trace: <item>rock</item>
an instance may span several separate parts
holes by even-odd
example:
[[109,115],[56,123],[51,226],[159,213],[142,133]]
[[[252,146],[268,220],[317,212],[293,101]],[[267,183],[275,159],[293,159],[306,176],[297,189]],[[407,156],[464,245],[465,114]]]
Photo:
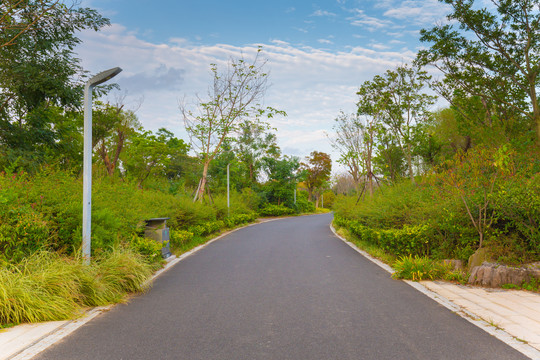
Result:
[[468,282],[473,285],[478,285],[486,287],[501,287],[502,285],[509,284],[520,286],[524,283],[529,282],[534,278],[535,279],[540,280],[540,266],[533,264],[526,265],[522,267],[511,267],[494,263],[484,262],[482,265],[473,267]]
[[485,248],[480,248],[475,251],[475,253],[469,257],[468,264],[468,268],[471,272],[473,268],[477,266],[481,266],[484,262],[489,261],[490,261],[490,256],[489,251],[488,249],[484,247]]
[[463,262],[462,260],[450,259],[446,259],[442,261],[444,262],[442,263],[451,265],[451,268],[456,271],[460,271],[464,270]]

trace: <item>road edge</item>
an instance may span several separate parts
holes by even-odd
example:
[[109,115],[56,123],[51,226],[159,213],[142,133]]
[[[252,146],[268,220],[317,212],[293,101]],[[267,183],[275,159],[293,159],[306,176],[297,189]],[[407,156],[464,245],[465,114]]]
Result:
[[[540,351],[529,345],[516,340],[515,337],[508,333],[503,329],[496,328],[477,316],[443,296],[435,292],[428,289],[420,283],[408,280],[400,280],[407,284],[435,301],[474,325],[478,327],[531,359],[536,360],[540,359]],[[349,241],[337,233],[331,222],[329,226],[334,235],[360,254],[386,271],[390,274],[394,274],[395,270],[387,264],[371,256],[370,254],[359,248],[353,243]]]

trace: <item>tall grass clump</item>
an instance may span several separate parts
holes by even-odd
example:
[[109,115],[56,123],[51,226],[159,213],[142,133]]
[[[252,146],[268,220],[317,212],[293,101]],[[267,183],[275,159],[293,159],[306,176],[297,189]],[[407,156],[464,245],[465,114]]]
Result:
[[0,324],[16,324],[24,322],[34,322],[60,320],[71,318],[78,315],[85,307],[103,305],[123,301],[128,293],[134,293],[144,291],[149,287],[148,281],[153,271],[153,266],[146,262],[142,256],[130,250],[124,249],[116,249],[86,266],[78,259],[63,257],[55,253],[44,251],[37,252],[17,264],[8,264],[0,268]]

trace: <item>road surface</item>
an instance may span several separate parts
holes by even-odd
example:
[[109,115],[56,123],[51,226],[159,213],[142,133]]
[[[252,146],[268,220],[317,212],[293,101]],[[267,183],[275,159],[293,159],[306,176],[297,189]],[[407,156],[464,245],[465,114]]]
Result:
[[430,359],[490,359],[526,359],[523,355],[427,297],[401,281],[391,279],[389,274],[359,254],[334,236],[329,229],[331,214],[282,219],[240,229],[187,258],[156,279],[152,290],[112,309],[37,356],[37,359],[235,359],[337,359]]

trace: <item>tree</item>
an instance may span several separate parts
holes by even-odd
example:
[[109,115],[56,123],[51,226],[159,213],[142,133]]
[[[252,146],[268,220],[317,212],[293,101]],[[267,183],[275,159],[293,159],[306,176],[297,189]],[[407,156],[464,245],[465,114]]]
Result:
[[74,48],[81,41],[75,34],[81,30],[90,29],[98,30],[109,23],[108,19],[103,18],[94,10],[86,8],[68,7],[61,2],[41,0],[8,0],[0,3],[0,94],[0,144],[6,151],[31,157],[27,154],[40,154],[48,150],[54,150],[63,135],[54,122],[63,111],[67,113],[77,108],[82,98],[82,92],[84,72],[80,65],[80,60],[75,57]]
[[252,63],[246,62],[243,58],[230,60],[226,71],[219,73],[216,63],[211,65],[211,69],[213,76],[213,85],[209,90],[207,102],[200,100],[196,110],[192,111],[184,103],[180,107],[186,128],[195,151],[198,151],[203,161],[203,172],[195,198],[202,201],[207,180],[208,169],[211,162],[220,151],[223,142],[238,130],[239,124],[247,118],[256,123],[260,121],[261,116],[265,114],[270,118],[278,113],[285,115],[285,113],[269,107],[263,108],[258,102],[262,100],[267,87],[268,74],[263,71],[265,63],[259,56],[261,50],[260,47]]
[[444,80],[435,84],[435,89],[458,109],[463,109],[458,100],[474,97],[481,103],[487,122],[498,121],[506,123],[519,122],[523,117],[529,124],[529,129],[536,129],[536,142],[540,147],[540,105],[538,97],[540,66],[540,3],[536,0],[510,0],[492,1],[498,13],[492,13],[486,8],[474,7],[474,0],[439,0],[450,5],[453,9],[447,17],[459,24],[459,31],[453,24],[439,25],[429,30],[423,29],[421,33],[421,41],[433,44],[430,48],[419,52],[417,60],[419,64],[432,64],[446,75]]
[[98,102],[94,111],[92,133],[93,147],[105,166],[108,175],[112,176],[117,168],[119,159],[125,144],[129,137],[135,134],[137,131],[142,129],[141,125],[133,110],[123,110],[124,105],[116,104],[117,105],[103,104]]
[[306,178],[304,182],[307,188],[309,196],[309,200],[312,201],[314,193],[316,196],[316,208],[318,205],[319,197],[319,193],[327,184],[330,178],[332,166],[331,157],[327,154],[322,152],[314,151],[306,158],[306,163],[302,164],[306,172]]
[[145,131],[141,133],[137,133],[130,139],[123,157],[122,158],[122,163],[128,177],[132,178],[137,182],[137,186],[142,187],[143,182],[152,174],[160,173],[165,176],[167,169],[173,158],[179,155],[186,155],[189,148],[181,139],[176,139],[171,132],[162,128],[155,135],[150,131]]
[[26,0],[6,0],[0,3],[0,49],[4,47],[12,45],[25,33],[35,30],[39,26],[39,22],[46,16],[54,16],[58,9],[64,5],[58,0],[53,1],[41,0],[31,2]]
[[406,65],[397,67],[395,71],[388,70],[379,84],[382,85],[379,96],[383,97],[382,118],[383,122],[387,125],[406,157],[408,168],[409,177],[414,184],[413,154],[414,142],[414,135],[418,125],[427,120],[429,117],[428,107],[434,103],[435,97],[421,92],[430,78],[426,72],[415,66],[409,67]]
[[357,188],[359,185],[364,168],[364,164],[362,161],[361,155],[363,151],[364,139],[364,134],[362,130],[362,125],[357,114],[346,115],[342,112],[335,120],[333,128],[335,132],[335,137],[330,139],[332,147],[340,153],[340,157],[337,161],[342,164],[347,166],[349,174],[351,175]]
[[384,108],[389,100],[381,95],[381,89],[384,84],[384,79],[378,75],[371,81],[365,81],[360,87],[357,93],[359,100],[357,104],[357,114],[364,116],[364,121],[359,122],[363,136],[363,140],[361,156],[364,163],[364,186],[361,192],[361,196],[367,188],[367,192],[370,196],[373,194],[374,182],[377,178],[373,172],[373,161],[376,142],[377,138],[383,131],[381,123]]
[[234,140],[234,151],[239,159],[245,166],[247,170],[246,178],[245,182],[247,186],[251,186],[255,184],[259,177],[262,166],[262,158],[266,156],[279,155],[280,151],[277,142],[277,138],[275,134],[267,132],[268,128],[265,124],[256,123],[246,120],[239,124],[239,128],[240,132],[238,137]]
[[289,207],[293,206],[294,191],[298,182],[303,180],[305,176],[305,172],[301,168],[301,164],[298,157],[290,156],[285,156],[282,158],[274,156],[268,156],[263,158],[263,167],[266,173],[268,180],[262,187],[262,191],[265,195],[268,202],[277,204],[286,203]]

